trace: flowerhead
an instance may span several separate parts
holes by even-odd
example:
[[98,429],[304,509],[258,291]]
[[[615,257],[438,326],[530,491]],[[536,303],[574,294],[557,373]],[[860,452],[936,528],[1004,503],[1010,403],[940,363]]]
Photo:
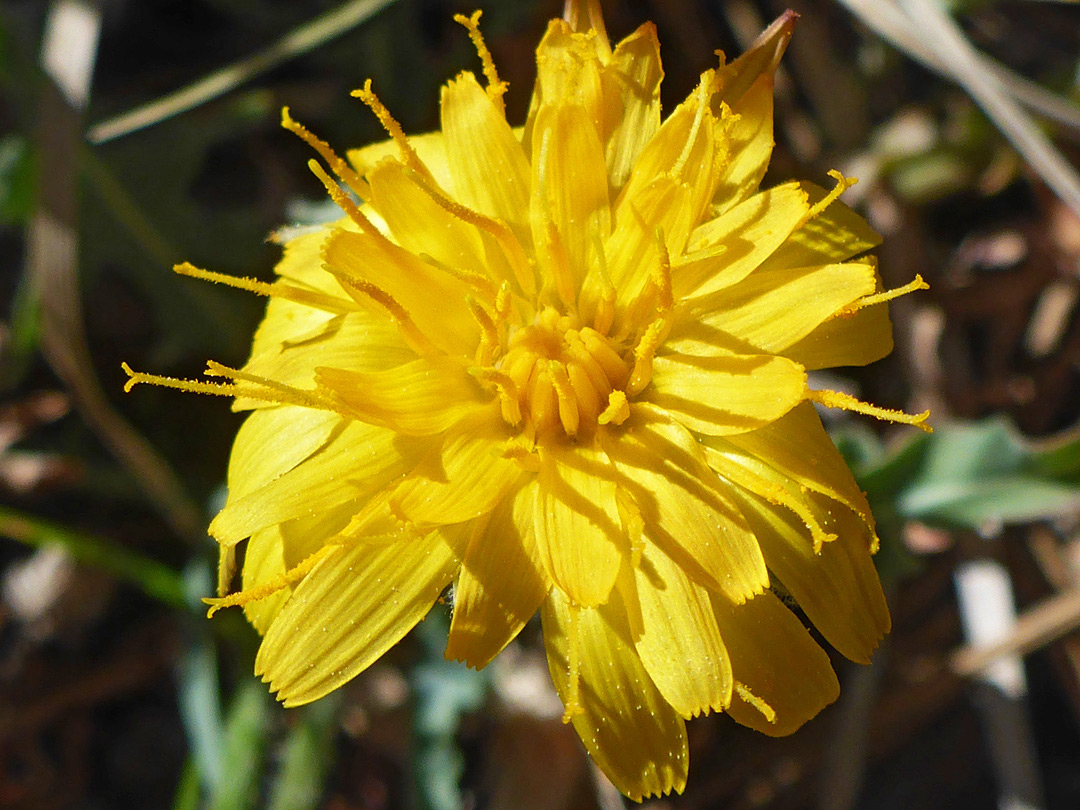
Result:
[[[236,439],[228,472],[229,500],[210,528],[222,548],[222,587],[228,586],[237,547],[246,540],[241,591],[214,601],[216,607],[240,604],[263,638],[255,669],[288,706],[315,700],[357,675],[402,638],[447,591],[453,609],[446,654],[476,668],[488,664],[539,610],[551,675],[573,725],[593,757],[620,790],[634,799],[684,788],[688,764],[685,719],[715,710],[771,735],[789,734],[836,697],[839,687],[827,655],[788,606],[793,601],[839,653],[866,662],[890,621],[871,556],[877,542],[867,502],[823,429],[814,404],[843,407],[898,421],[922,421],[808,386],[808,370],[872,362],[891,350],[891,329],[874,261],[864,255],[879,239],[837,196],[851,183],[837,174],[832,191],[801,181],[759,190],[772,148],[772,80],[795,17],[785,14],[739,60],[705,71],[693,93],[662,120],[659,45],[651,23],[611,47],[596,2],[569,0],[565,19],[552,20],[537,52],[538,77],[525,127],[513,129],[504,115],[502,83],[473,18],[460,18],[478,46],[484,79],[463,72],[443,88],[440,132],[408,138],[368,86],[356,92],[388,129],[390,140],[349,153],[347,162],[285,114],[284,123],[316,148],[324,162],[311,164],[346,217],[287,241],[275,284],[232,281],[272,297],[243,370],[209,366],[225,383],[182,382],[133,373],[132,379],[236,396],[236,407],[250,412]],[[223,277],[183,265],[180,271],[218,281]]]

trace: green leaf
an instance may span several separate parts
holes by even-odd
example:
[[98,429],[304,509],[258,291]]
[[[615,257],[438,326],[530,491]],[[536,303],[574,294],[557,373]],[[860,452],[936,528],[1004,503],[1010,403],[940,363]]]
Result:
[[991,476],[983,480],[937,480],[909,488],[897,501],[901,514],[922,520],[939,520],[975,529],[995,528],[1001,524],[1034,521],[1056,515],[1080,505],[1080,493],[1075,486],[1019,474]]
[[10,338],[5,349],[5,362],[0,367],[0,392],[10,391],[21,383],[40,342],[41,324],[40,291],[25,272],[19,279],[13,297],[9,316]]
[[337,726],[336,722],[341,700],[339,691],[300,709],[298,722],[291,730],[285,742],[281,767],[274,781],[267,804],[268,810],[312,810],[317,807],[324,792],[325,778],[333,763],[333,742]]
[[186,608],[185,588],[180,574],[167,566],[103,538],[74,530],[57,523],[49,521],[5,507],[0,507],[0,536],[5,536],[31,546],[58,545],[63,547],[76,561],[102,570],[121,580],[136,585],[148,595],[176,608]]
[[33,154],[28,140],[20,135],[10,134],[0,138],[0,224],[23,224],[29,219],[34,207],[35,176]]
[[1032,469],[1044,475],[1070,481],[1074,483],[1080,483],[1080,432],[1072,429],[1069,433],[1041,446],[1032,459]]
[[464,759],[457,745],[456,736],[463,713],[478,710],[487,694],[488,681],[487,670],[473,671],[458,663],[447,661],[442,654],[448,626],[445,613],[433,610],[416,631],[425,649],[425,660],[412,669],[411,683],[415,699],[413,726],[416,743],[414,764],[421,810],[461,810],[463,805],[458,784],[464,768]]
[[256,804],[265,762],[267,735],[271,714],[271,699],[265,686],[253,678],[246,678],[239,685],[233,697],[225,722],[221,767],[223,776],[208,804],[209,810],[247,810]]
[[[197,619],[193,614],[184,625],[185,633],[177,670],[178,703],[181,719],[184,726],[198,783],[206,794],[213,796],[223,778],[223,760],[224,736],[216,645],[210,631],[210,626],[200,615]],[[184,579],[185,595],[190,603],[202,607],[201,597],[212,590],[212,577],[209,564],[200,560],[189,566]]]
[[911,440],[871,468],[859,471],[859,481],[874,502],[875,511],[894,512],[899,518],[981,530],[1007,523],[1044,519],[1080,505],[1080,491],[1074,479],[1080,467],[1080,447],[1075,440],[1043,451],[1021,438],[1005,419],[993,418],[978,422],[958,422],[939,425],[933,434]]

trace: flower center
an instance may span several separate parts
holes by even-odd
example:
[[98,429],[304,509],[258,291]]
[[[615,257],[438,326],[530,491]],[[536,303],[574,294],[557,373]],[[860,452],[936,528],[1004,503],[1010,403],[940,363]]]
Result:
[[591,433],[596,427],[598,418],[607,406],[610,393],[627,385],[631,370],[611,342],[595,329],[581,325],[576,317],[560,314],[550,306],[539,313],[533,324],[521,328],[514,333],[497,367],[513,381],[517,389],[522,417],[535,431],[537,437],[547,435],[561,427],[567,436],[574,437],[580,432]]

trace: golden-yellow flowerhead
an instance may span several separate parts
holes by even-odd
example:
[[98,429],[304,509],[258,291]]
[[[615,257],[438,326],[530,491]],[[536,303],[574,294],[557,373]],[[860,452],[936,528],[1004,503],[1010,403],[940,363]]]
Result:
[[[618,788],[633,799],[683,789],[689,767],[684,719],[715,710],[769,735],[789,734],[838,696],[829,658],[777,593],[788,594],[835,649],[865,663],[890,622],[871,556],[877,541],[868,504],[821,425],[814,403],[905,421],[921,421],[808,386],[807,370],[872,362],[892,349],[886,300],[868,250],[880,240],[838,197],[849,182],[837,174],[832,191],[801,181],[758,190],[772,147],[772,77],[795,17],[780,18],[741,59],[705,72],[689,97],[662,121],[659,96],[662,74],[656,30],[648,23],[611,48],[595,0],[569,0],[565,19],[552,20],[537,50],[538,77],[524,128],[513,129],[504,116],[502,83],[473,19],[461,18],[481,54],[484,81],[465,71],[442,89],[440,132],[408,138],[368,87],[355,93],[378,115],[392,138],[340,158],[285,113],[285,124],[314,146],[337,179],[311,163],[347,217],[287,241],[275,284],[233,282],[272,297],[244,369],[209,366],[226,383],[182,382],[132,372],[132,383],[144,381],[237,396],[235,407],[251,411],[235,441],[228,473],[228,502],[209,529],[223,549],[223,587],[228,584],[236,548],[246,540],[241,591],[212,602],[241,605],[263,638],[255,669],[288,706],[315,700],[356,676],[410,631],[447,589],[453,609],[446,656],[482,668],[539,612],[552,680],[585,747]],[[184,265],[179,271],[216,280],[222,277]]]

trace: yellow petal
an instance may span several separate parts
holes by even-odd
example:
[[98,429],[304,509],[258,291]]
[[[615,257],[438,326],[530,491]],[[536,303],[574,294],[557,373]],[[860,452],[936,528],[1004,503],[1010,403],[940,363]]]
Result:
[[847,263],[766,271],[758,270],[742,281],[709,297],[708,302],[701,305],[704,310],[699,319],[705,325],[730,334],[764,352],[779,354],[809,334],[836,313],[861,297],[875,292],[877,279],[874,267],[869,264]]
[[[590,258],[611,230],[608,190],[603,147],[593,123],[584,107],[570,104],[544,105],[537,114],[533,131],[531,219],[538,258],[548,278],[557,279],[560,272],[568,275],[566,285],[573,293],[580,287],[587,268],[594,262]],[[549,223],[556,229],[561,246],[550,245]],[[564,254],[565,269],[560,266],[560,253]],[[571,298],[566,303],[572,305],[577,299]]]
[[525,131],[527,138],[524,143],[532,144],[534,160],[537,141],[532,135],[537,113],[546,106],[566,104],[583,106],[587,112],[589,120],[599,124],[603,117],[603,100],[600,76],[600,35],[593,31],[576,35],[563,20],[550,20],[547,31],[536,49],[537,77]]
[[[793,232],[788,238],[762,265],[762,269],[790,267],[801,267],[845,261],[868,251],[881,243],[881,238],[862,217],[841,201],[835,200],[826,208]],[[826,198],[830,192],[814,183],[803,182],[799,185],[807,193],[809,205],[816,205]]]
[[[409,144],[437,182],[440,188],[451,188],[453,183],[446,147],[446,142],[442,131],[408,136]],[[360,148],[348,150],[346,154],[349,161],[360,176],[367,176],[383,159],[390,157],[400,160],[402,156],[399,148],[392,138]]]
[[715,148],[712,115],[701,92],[696,92],[671,114],[643,150],[615,206],[615,230],[605,245],[608,270],[622,301],[637,296],[659,261],[657,252],[658,232],[662,235],[669,256],[682,256],[693,226],[699,221],[713,190]]
[[522,471],[517,462],[502,455],[508,432],[496,411],[485,414],[489,418],[466,423],[449,435],[397,488],[390,499],[395,512],[418,524],[441,524],[462,522],[487,513],[511,488]]
[[773,145],[773,77],[771,72],[759,76],[726,115],[721,115],[717,123],[719,141],[726,146],[726,159],[721,165],[713,200],[716,215],[721,214],[748,198],[758,187],[768,167]]
[[293,468],[324,446],[335,430],[343,427],[343,419],[338,413],[290,405],[282,405],[255,410],[247,417],[237,433],[229,461],[227,478],[230,501],[243,497],[267,484]]
[[640,405],[631,408],[631,417],[617,430],[608,430],[603,435],[603,446],[620,475],[619,487],[630,496],[643,518],[645,535],[652,540],[697,582],[713,590],[722,590],[733,601],[743,601],[768,586],[767,571],[757,543],[737,508],[722,490],[720,481],[706,463],[696,439],[683,427]]
[[724,710],[730,704],[733,685],[730,662],[714,618],[708,592],[688,578],[681,568],[677,565],[653,543],[645,543],[640,563],[633,570],[633,587],[624,596],[636,650],[651,678],[665,699],[682,716],[688,718],[704,712]]
[[[279,297],[273,297],[267,302],[266,313],[253,338],[249,364],[272,362],[281,355],[282,346],[300,335],[312,334],[327,327],[328,322],[334,319],[334,314]],[[330,225],[322,226],[287,241],[284,247],[284,255],[275,268],[275,273],[289,283],[304,289],[313,288],[342,299],[346,309],[348,296],[332,275],[323,270],[321,254],[325,242],[338,227],[349,227],[346,219]],[[265,407],[264,403],[248,399],[239,398],[234,405],[234,410],[245,410],[257,407]],[[266,373],[252,369],[253,373]]]
[[586,306],[594,306],[603,288],[599,282],[604,273],[609,275],[616,289],[621,310],[628,310],[646,287],[662,260],[660,236],[664,237],[662,246],[668,255],[679,255],[687,234],[697,217],[697,196],[689,185],[667,176],[659,176],[638,191],[632,200],[621,203],[617,215],[615,229],[604,245],[605,263],[602,270],[598,265],[587,278]]
[[837,540],[824,544],[820,553],[815,555],[808,530],[795,515],[751,495],[736,493],[734,496],[760,543],[768,566],[830,644],[847,657],[859,663],[869,663],[870,655],[890,627],[889,613],[876,570],[871,560],[867,527],[845,508],[836,504],[837,520],[832,527],[838,534]]
[[[406,314],[428,341],[447,353],[460,352],[476,345],[480,332],[466,302],[466,296],[475,292],[468,285],[441,269],[434,267],[407,250],[393,244],[381,235],[341,230],[334,233],[324,246],[323,257],[326,264],[348,278],[373,285],[391,298]],[[428,241],[426,252],[439,258],[440,248],[451,243],[449,231],[440,233],[441,241]],[[476,257],[469,257],[469,261],[479,262]],[[444,219],[450,217],[439,209]],[[362,301],[367,297],[356,293]],[[419,219],[429,225],[431,220]],[[382,188],[380,183],[372,186]]]
[[648,143],[659,128],[661,115],[660,100],[660,84],[663,76],[656,27],[651,23],[646,23],[618,43],[609,62],[603,66],[600,74],[604,97],[603,140],[607,145],[606,154],[609,185],[614,189],[619,189],[625,184],[644,145]]
[[[242,576],[242,586],[245,591],[267,583],[284,574],[287,570],[283,555],[283,542],[279,526],[275,525],[254,533],[248,541],[244,554],[244,562]],[[286,588],[260,600],[248,602],[243,606],[244,614],[260,635],[264,635],[291,593],[291,589]]]
[[518,139],[488,93],[480,86],[472,73],[464,72],[444,87],[442,93],[442,129],[446,140],[448,160],[453,173],[452,188],[456,199],[480,213],[506,221],[520,236],[529,230],[525,220],[528,209],[529,189],[529,163]]
[[583,446],[553,446],[542,449],[540,470],[535,482],[527,485],[523,499],[532,493],[533,507],[513,516],[523,531],[531,524],[539,554],[552,581],[580,606],[595,606],[606,601],[617,576],[626,542],[617,505],[613,472],[603,452]]
[[313,388],[316,367],[323,365],[367,371],[389,369],[416,358],[416,354],[402,338],[398,326],[384,313],[358,312],[335,316],[307,331],[283,329],[276,344],[254,355],[243,368],[245,372],[303,389]]
[[406,439],[390,430],[353,420],[333,434],[326,444],[298,465],[264,485],[238,498],[230,497],[225,507],[210,524],[209,533],[223,545],[233,545],[259,529],[299,517],[319,514],[347,502],[359,502],[385,486],[390,480],[405,473],[416,464],[421,447],[420,443]]
[[728,211],[696,228],[689,238],[686,257],[672,263],[672,285],[676,297],[704,296],[742,280],[766,260],[790,235],[811,211],[807,193],[799,183],[787,183],[756,194]]
[[303,515],[276,525],[282,538],[284,563],[287,570],[293,569],[314,553],[318,552],[328,541],[341,533],[355,515],[358,508],[358,502],[348,498],[343,502],[311,514]]
[[484,396],[474,378],[469,375],[463,363],[453,358],[436,357],[416,360],[395,369],[377,372],[366,372],[335,368],[318,368],[317,375],[318,384],[327,389],[359,419],[370,424],[385,426],[400,433],[412,435],[427,435],[443,431],[483,404]]
[[297,587],[272,624],[261,645],[255,664],[255,674],[262,676],[287,707],[314,701],[356,676],[401,639],[427,612],[451,579],[458,565],[457,549],[438,531],[424,537],[394,544],[371,546],[360,543],[322,559]]
[[806,389],[806,374],[802,367],[786,358],[768,355],[738,355],[718,353],[710,357],[676,354],[665,355],[654,358],[652,384],[643,392],[642,399],[666,411],[690,429],[708,435],[726,435],[755,429],[774,421],[800,402]]
[[765,460],[771,467],[809,490],[825,495],[845,505],[872,525],[872,518],[869,505],[846,463],[826,432],[812,403],[801,403],[776,422],[756,431],[725,437],[725,441],[737,447],[750,456]]
[[806,337],[787,348],[783,354],[811,370],[847,366],[862,366],[880,359],[891,353],[893,346],[892,327],[886,303],[879,303],[861,309],[849,316],[839,316],[826,321]]
[[517,502],[523,490],[519,489],[499,502],[486,521],[476,521],[478,529],[470,540],[454,590],[454,608],[446,651],[446,658],[462,661],[474,668],[484,667],[515,637],[539,608],[551,586],[532,533],[521,531],[513,513],[532,508],[531,501],[523,505]]
[[[717,594],[713,599],[716,620],[731,659],[737,692],[727,712],[738,722],[771,736],[782,736],[792,733],[838,697],[840,687],[828,657],[797,618],[771,592],[765,592],[740,605],[735,605]],[[756,701],[750,701],[738,693],[747,689]],[[762,702],[763,708],[752,704],[757,701]]]
[[[621,792],[638,802],[644,797],[682,791],[685,785],[689,756],[684,723],[655,687],[634,650],[620,600],[616,594],[609,605],[588,609],[572,608],[560,592],[554,589],[542,608],[544,638],[552,680],[570,714],[573,725],[595,762]],[[572,658],[576,663],[577,684],[571,674]]]
[[321,255],[325,241],[337,230],[355,230],[355,225],[345,217],[337,221],[318,226],[286,241],[282,258],[274,268],[274,272],[283,280],[301,287],[313,288],[333,296],[346,297],[343,290],[334,278],[323,269]]
[[772,76],[775,71],[792,35],[794,25],[798,17],[796,13],[789,10],[776,19],[768,28],[759,35],[746,51],[730,64],[720,68],[721,87],[713,103],[723,102],[734,108],[738,107],[743,96],[760,76]]

